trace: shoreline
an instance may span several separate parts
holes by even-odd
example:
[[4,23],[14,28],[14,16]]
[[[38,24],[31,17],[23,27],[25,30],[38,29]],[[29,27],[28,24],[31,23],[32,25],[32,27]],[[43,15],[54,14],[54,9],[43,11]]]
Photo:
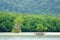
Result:
[[6,32],[0,32],[0,35],[58,35],[59,37],[60,33],[60,32],[22,32],[18,33]]

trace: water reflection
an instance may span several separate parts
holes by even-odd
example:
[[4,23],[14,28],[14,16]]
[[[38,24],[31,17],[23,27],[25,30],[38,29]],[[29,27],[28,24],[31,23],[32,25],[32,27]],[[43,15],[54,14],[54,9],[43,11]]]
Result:
[[37,35],[33,36],[26,36],[20,35],[22,36],[0,36],[0,40],[60,40],[60,37],[59,39],[60,36],[45,36],[41,35],[42,36],[35,36]]

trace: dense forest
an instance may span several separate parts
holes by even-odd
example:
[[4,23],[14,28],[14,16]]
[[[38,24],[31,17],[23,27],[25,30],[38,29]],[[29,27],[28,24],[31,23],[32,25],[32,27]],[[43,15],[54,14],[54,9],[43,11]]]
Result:
[[60,32],[60,0],[0,0],[0,32]]
[[[38,15],[38,14],[36,15],[36,14],[19,14],[19,13],[17,14],[17,13],[11,13],[11,12],[0,12],[0,32],[15,32],[16,30],[14,29],[14,25],[17,24],[16,27],[19,27],[20,29],[17,30],[17,31],[19,31],[19,32],[60,32],[60,18],[57,17],[49,16],[49,15]],[[18,23],[18,24],[17,23]],[[19,25],[19,26],[18,25]]]

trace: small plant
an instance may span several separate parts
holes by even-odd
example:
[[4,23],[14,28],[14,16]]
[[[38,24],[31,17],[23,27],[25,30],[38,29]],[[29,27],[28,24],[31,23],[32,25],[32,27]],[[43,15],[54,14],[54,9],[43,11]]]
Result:
[[38,24],[36,30],[38,31],[42,31],[43,29],[43,25],[42,24]]
[[16,23],[13,28],[12,32],[17,32],[15,33],[21,32],[19,23]]

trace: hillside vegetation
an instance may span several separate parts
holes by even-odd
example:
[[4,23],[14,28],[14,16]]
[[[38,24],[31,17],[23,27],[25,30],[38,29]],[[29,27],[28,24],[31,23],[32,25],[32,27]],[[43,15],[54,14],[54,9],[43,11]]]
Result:
[[25,13],[24,14],[26,13],[31,14],[47,14],[60,17],[60,0],[0,0],[0,11],[15,12]]
[[[43,15],[37,14],[38,15],[34,14],[18,14],[7,12],[0,12],[0,32],[12,32],[16,31],[14,29],[14,25],[17,24],[19,24],[15,27],[17,27],[17,26],[21,29],[18,31],[23,32],[60,32],[60,18],[52,16],[47,15]],[[18,25],[19,25],[20,26],[18,26]],[[13,31],[13,30],[14,30],[15,31]]]

